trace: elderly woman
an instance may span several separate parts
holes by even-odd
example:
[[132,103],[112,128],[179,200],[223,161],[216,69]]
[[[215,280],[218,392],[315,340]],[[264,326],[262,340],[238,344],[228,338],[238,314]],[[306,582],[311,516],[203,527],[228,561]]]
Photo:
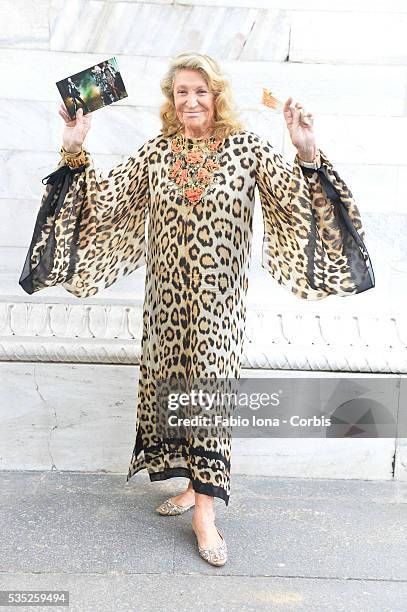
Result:
[[200,377],[239,378],[246,313],[245,303],[251,248],[253,210],[257,186],[264,222],[262,265],[278,282],[299,298],[317,300],[333,294],[342,297],[359,293],[374,286],[373,271],[362,240],[363,234],[359,212],[351,193],[315,142],[311,114],[289,97],[284,106],[285,121],[297,154],[293,163],[286,161],[268,141],[245,129],[235,112],[229,84],[215,61],[206,55],[183,52],[172,61],[162,83],[161,132],[103,177],[95,168],[90,153],[82,148],[92,119],[79,110],[73,122],[62,105],[59,112],[65,123],[60,163],[49,179],[20,282],[28,294],[58,283],[77,297],[91,296],[147,262],[137,414],[137,434],[126,480],[145,467],[152,482],[180,476],[190,480],[185,492],[165,500],[156,510],[163,516],[176,515],[194,507],[192,523],[201,556],[212,565],[223,565],[227,558],[226,541],[215,525],[214,496],[229,504],[230,488],[231,437],[164,437],[155,432],[157,381],[174,377],[186,380]]

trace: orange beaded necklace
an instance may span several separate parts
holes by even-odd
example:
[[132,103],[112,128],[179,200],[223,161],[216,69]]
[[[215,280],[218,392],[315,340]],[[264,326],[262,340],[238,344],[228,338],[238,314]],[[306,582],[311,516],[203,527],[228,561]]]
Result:
[[184,199],[193,204],[200,202],[214,178],[214,172],[220,168],[219,159],[219,148],[223,140],[219,138],[212,137],[207,139],[194,141],[185,137],[183,134],[178,134],[171,140],[170,147],[174,156],[174,160],[169,172],[169,179],[176,184]]

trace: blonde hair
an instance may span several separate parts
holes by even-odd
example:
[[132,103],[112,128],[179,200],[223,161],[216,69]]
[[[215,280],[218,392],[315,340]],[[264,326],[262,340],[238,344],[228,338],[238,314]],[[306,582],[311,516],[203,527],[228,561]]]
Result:
[[213,137],[224,138],[234,133],[239,132],[245,129],[239,118],[238,112],[234,102],[230,85],[217,62],[209,56],[193,52],[184,52],[179,54],[172,60],[168,69],[161,81],[161,89],[166,99],[160,107],[160,117],[162,125],[162,132],[164,136],[170,136],[179,131],[182,125],[177,116],[175,107],[173,91],[175,78],[178,72],[183,69],[190,69],[199,71],[207,83],[209,89],[214,95],[214,126]]

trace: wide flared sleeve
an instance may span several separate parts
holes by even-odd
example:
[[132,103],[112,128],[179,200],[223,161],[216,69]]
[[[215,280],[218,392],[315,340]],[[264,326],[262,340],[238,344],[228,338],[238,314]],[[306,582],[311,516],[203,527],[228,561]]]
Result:
[[121,277],[129,274],[147,262],[145,256],[146,248],[145,229],[149,203],[149,182],[148,163],[149,147],[152,141],[148,141],[126,160],[113,168],[106,174],[95,168],[91,155],[87,153],[85,165],[72,170],[61,160],[54,171],[42,180],[46,185],[31,241],[19,282],[24,291],[31,294],[47,287],[61,285],[69,292],[78,297],[86,297],[94,295],[100,290],[108,287]]
[[256,171],[256,181],[260,198],[264,227],[262,251],[262,266],[284,287],[301,299],[318,300],[334,294],[343,297],[367,291],[375,286],[374,273],[368,252],[364,243],[365,235],[359,210],[350,190],[338,174],[324,152],[320,150],[322,166],[317,172],[300,166],[297,155],[292,163],[283,158],[268,141],[263,140],[253,133],[250,138]]

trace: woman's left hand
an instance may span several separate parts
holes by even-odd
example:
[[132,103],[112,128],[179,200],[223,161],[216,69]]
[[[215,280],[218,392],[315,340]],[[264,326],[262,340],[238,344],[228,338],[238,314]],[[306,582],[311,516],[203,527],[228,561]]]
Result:
[[[305,161],[313,161],[318,150],[316,146],[312,123],[313,123],[313,117],[312,113],[306,112],[302,104],[298,102],[292,106],[293,98],[289,97],[285,103],[283,108],[285,120],[289,131],[291,140],[293,144],[297,149],[299,158]],[[303,118],[309,120],[311,125],[304,123]]]

